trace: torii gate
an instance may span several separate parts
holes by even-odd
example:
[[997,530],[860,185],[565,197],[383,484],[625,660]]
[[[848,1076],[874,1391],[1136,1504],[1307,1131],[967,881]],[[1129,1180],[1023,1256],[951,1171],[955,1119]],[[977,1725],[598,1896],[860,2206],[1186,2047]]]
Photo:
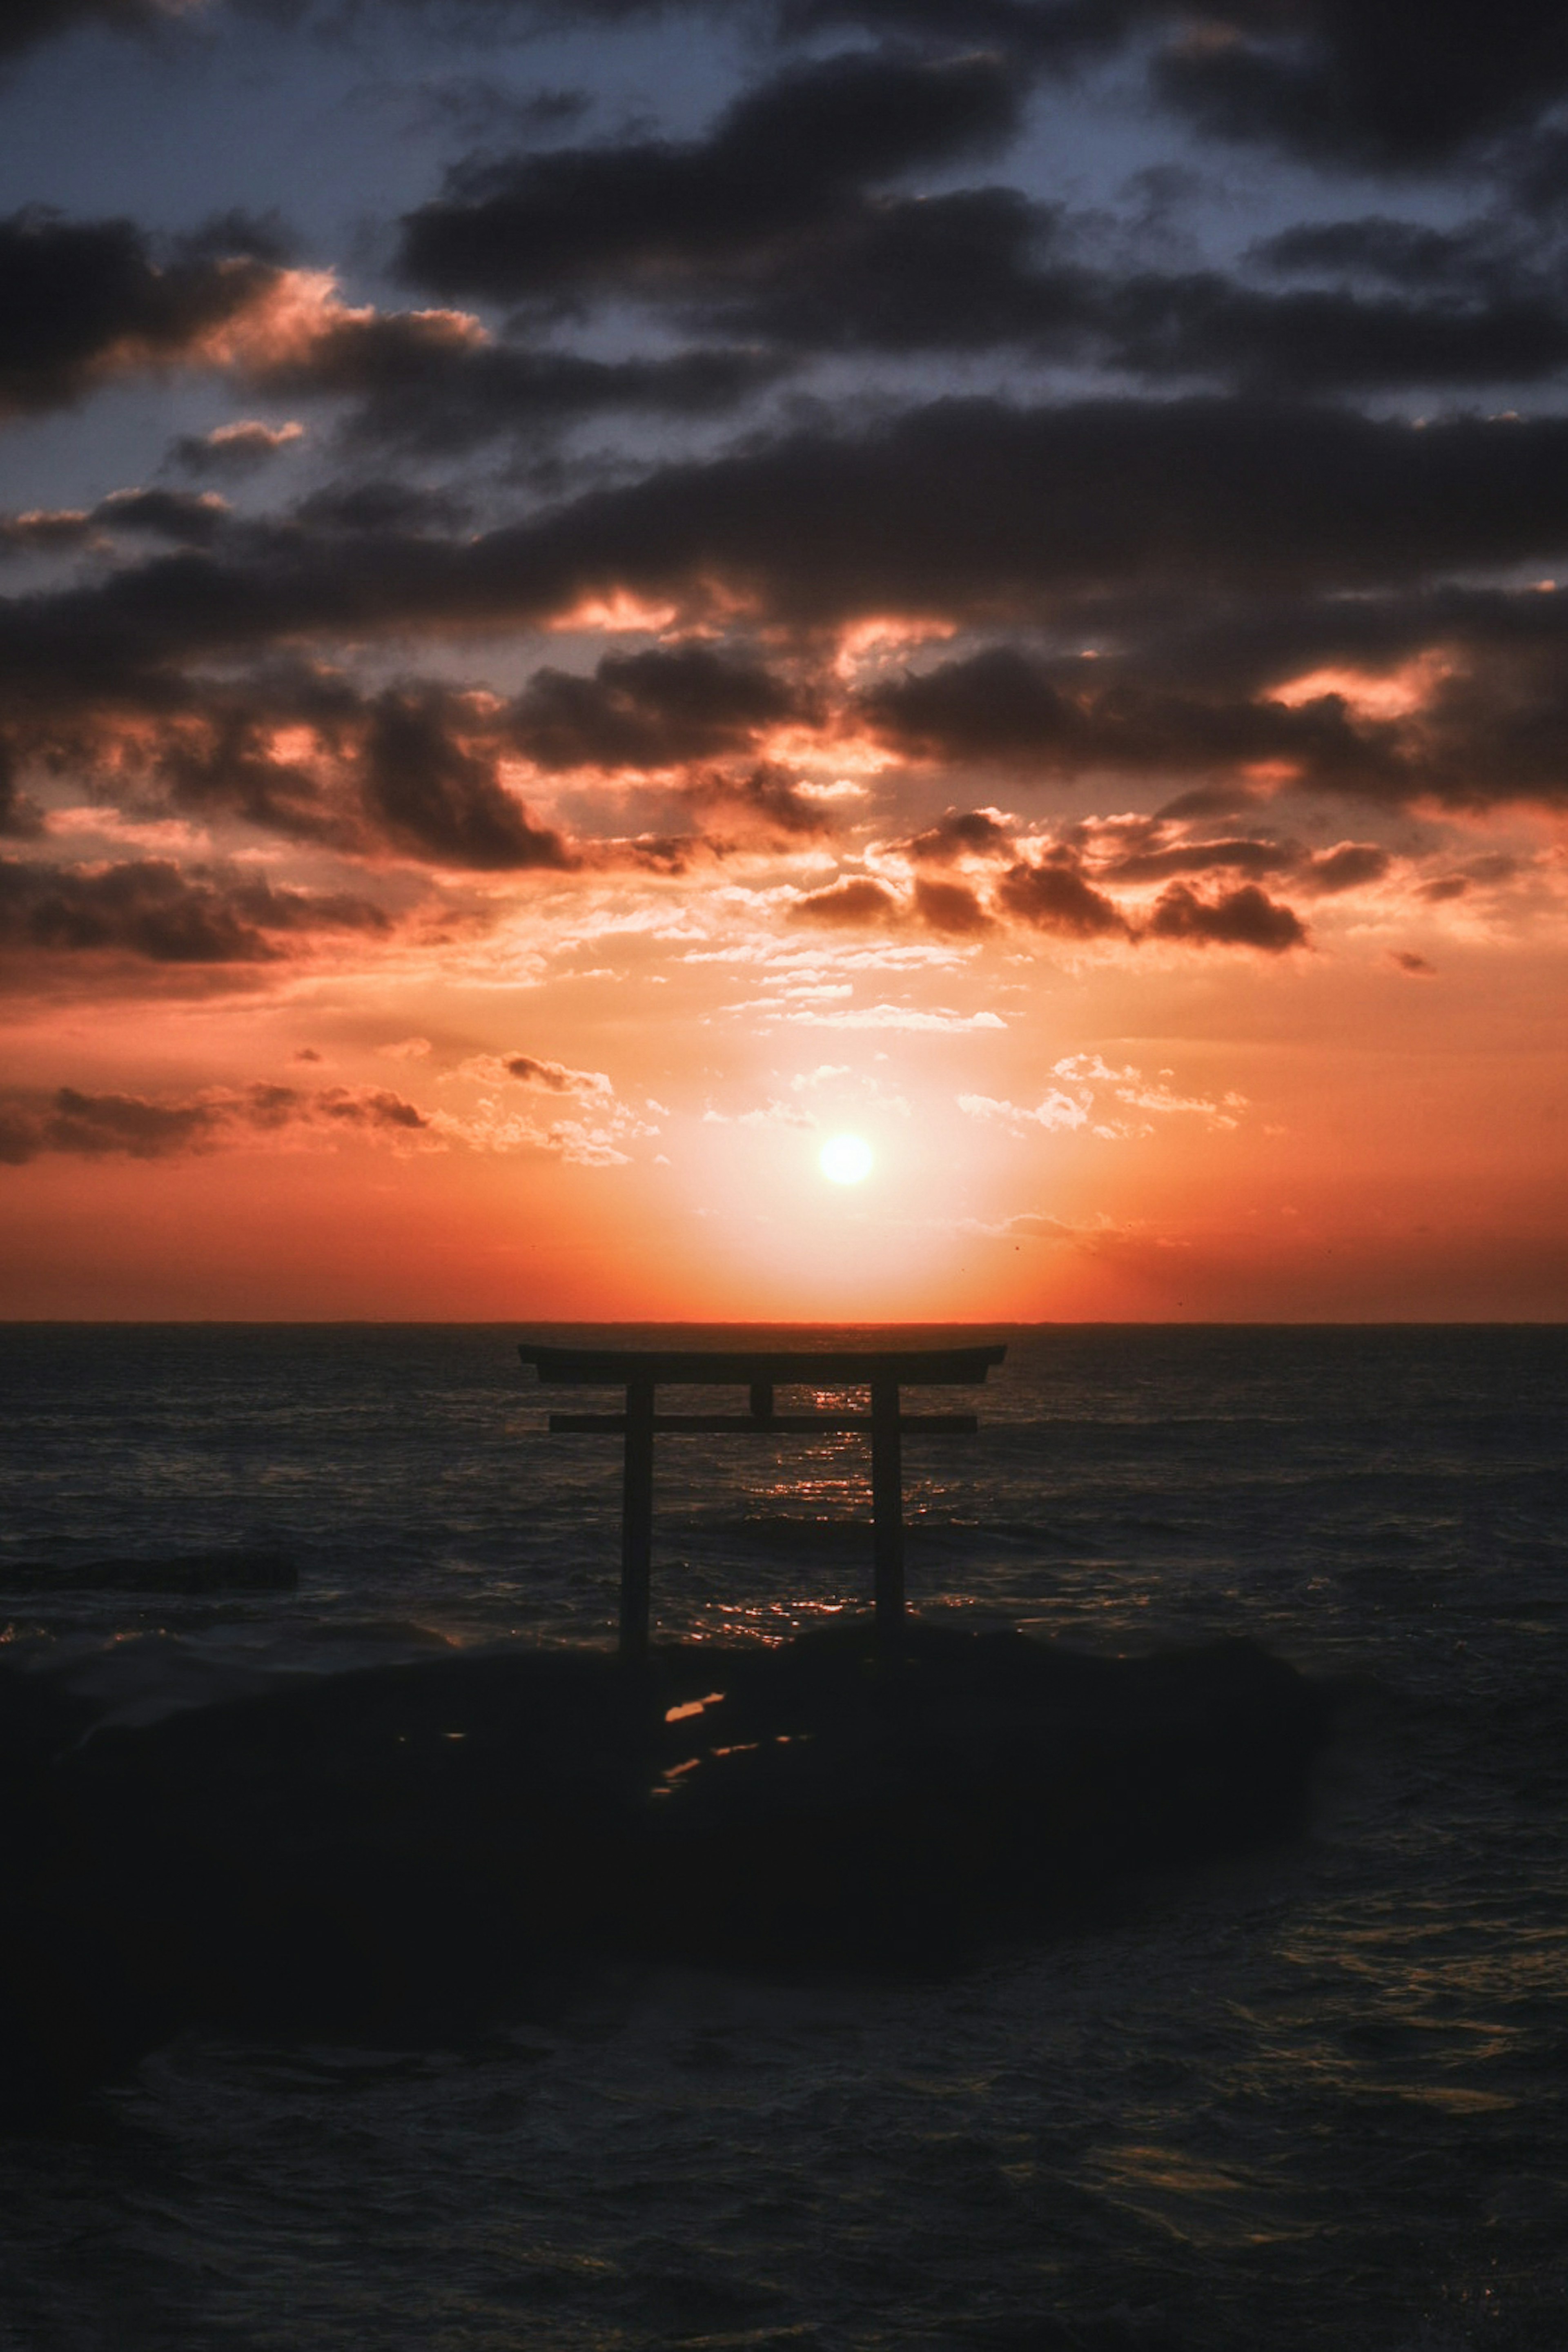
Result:
[[[622,1656],[640,1660],[647,1653],[650,1604],[653,1442],[655,1431],[720,1435],[778,1435],[866,1433],[871,1438],[876,1623],[882,1638],[894,1634],[905,1612],[900,1435],[906,1430],[942,1433],[974,1433],[978,1425],[974,1414],[901,1413],[900,1386],[980,1383],[1006,1353],[1003,1344],[962,1348],[756,1349],[574,1347],[524,1343],[518,1352],[546,1384],[625,1388],[625,1411],[606,1413],[552,1412],[548,1428],[557,1433],[625,1434],[619,1643]],[[750,1409],[747,1413],[656,1413],[655,1391],[659,1383],[747,1387]],[[775,1389],[801,1385],[815,1387],[868,1386],[869,1412],[774,1412]]]

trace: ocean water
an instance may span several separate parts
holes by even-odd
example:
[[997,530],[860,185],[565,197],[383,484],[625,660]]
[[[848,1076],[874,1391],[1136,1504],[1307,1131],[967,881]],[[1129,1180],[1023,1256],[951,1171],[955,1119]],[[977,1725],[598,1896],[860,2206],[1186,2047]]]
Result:
[[[1558,2352],[1568,2341],[1568,1333],[1561,1328],[1097,1328],[1016,1330],[986,1391],[907,1398],[981,1412],[979,1436],[905,1441],[911,1602],[959,1623],[1009,1622],[1109,1653],[1244,1633],[1334,1686],[1339,1714],[1300,1843],[1129,1890],[1112,1914],[944,1976],[770,1980],[749,1973],[605,1966],[542,1994],[479,2046],[447,2052],[267,2046],[187,2034],[52,2135],[0,2144],[0,2347],[528,2352],[650,2347],[1112,2348]],[[479,1643],[609,1642],[615,1622],[618,1443],[545,1433],[545,1391],[518,1364],[508,1328],[17,1328],[0,1335],[0,1630],[14,1656],[92,1693],[131,1721],[273,1679]],[[859,1441],[662,1439],[658,1455],[654,1587],[658,1632],[685,1640],[778,1639],[869,1598],[868,1498]],[[281,1548],[300,1561],[299,1592],[159,1599],[73,1583],[87,1562],[246,1545]]]

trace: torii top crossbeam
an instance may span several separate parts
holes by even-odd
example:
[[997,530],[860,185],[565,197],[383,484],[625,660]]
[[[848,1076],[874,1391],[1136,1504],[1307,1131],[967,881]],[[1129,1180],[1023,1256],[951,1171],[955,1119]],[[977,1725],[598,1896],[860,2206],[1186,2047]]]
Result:
[[[625,1438],[620,1627],[621,1654],[640,1658],[647,1649],[652,1517],[652,1440],[656,1430],[689,1433],[769,1435],[864,1432],[871,1437],[876,1611],[879,1633],[892,1634],[904,1611],[901,1434],[906,1430],[972,1434],[978,1424],[972,1414],[901,1414],[899,1393],[901,1385],[963,1385],[980,1382],[1006,1352],[1003,1344],[947,1348],[712,1349],[584,1347],[521,1343],[520,1354],[547,1384],[625,1388],[623,1413],[552,1413],[549,1427],[563,1433],[623,1433]],[[745,1386],[750,1411],[743,1414],[656,1414],[655,1391],[658,1384]],[[870,1412],[775,1412],[774,1390],[780,1386],[869,1387]]]

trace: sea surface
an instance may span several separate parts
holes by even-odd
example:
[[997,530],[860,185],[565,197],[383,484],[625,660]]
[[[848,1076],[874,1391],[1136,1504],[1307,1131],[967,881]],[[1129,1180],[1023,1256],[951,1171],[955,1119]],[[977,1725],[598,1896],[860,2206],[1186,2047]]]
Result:
[[[1136,1888],[1093,1925],[990,1954],[962,1974],[804,1979],[606,1965],[540,1996],[479,2045],[454,2051],[263,2046],[188,2034],[53,2134],[0,2144],[0,2346],[24,2352],[231,2346],[271,2352],[607,2352],[637,2347],[1246,2352],[1563,2352],[1568,2336],[1568,1332],[1560,1328],[1049,1328],[1016,1330],[985,1391],[907,1393],[907,1405],[980,1411],[978,1436],[906,1440],[910,1601],[957,1624],[1010,1623],[1104,1653],[1245,1633],[1334,1687],[1340,1710],[1301,1843]],[[608,1643],[616,1605],[619,1443],[546,1433],[546,1392],[518,1364],[519,1327],[31,1327],[0,1331],[0,1631],[12,1656],[92,1692],[130,1721],[295,1675],[490,1643]],[[867,1470],[860,1441],[664,1439],[658,1453],[653,1593],[660,1638],[774,1641],[869,1600]],[[69,1584],[91,1561],[246,1545],[294,1555],[299,1591],[162,1599]]]

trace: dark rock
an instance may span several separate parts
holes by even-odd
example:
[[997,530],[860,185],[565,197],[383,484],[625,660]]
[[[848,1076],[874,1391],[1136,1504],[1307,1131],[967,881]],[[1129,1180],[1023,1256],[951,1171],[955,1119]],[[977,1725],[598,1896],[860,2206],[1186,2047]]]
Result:
[[777,1649],[668,1648],[636,1669],[596,1652],[490,1652],[312,1679],[144,1725],[96,1727],[27,1675],[0,1675],[0,1769],[10,1769],[14,1838],[0,1917],[0,2112],[24,2121],[124,2066],[183,2023],[392,2040],[462,2034],[584,1953],[616,1951],[777,1965],[933,1965],[963,1958],[985,1935],[1059,1922],[1090,1892],[1139,1870],[1203,1858],[1289,1832],[1299,1824],[1324,1708],[1293,1671],[1244,1642],[1127,1662],[1091,1660],[1013,1634],[975,1636],[913,1624],[890,1651],[856,1623]]

